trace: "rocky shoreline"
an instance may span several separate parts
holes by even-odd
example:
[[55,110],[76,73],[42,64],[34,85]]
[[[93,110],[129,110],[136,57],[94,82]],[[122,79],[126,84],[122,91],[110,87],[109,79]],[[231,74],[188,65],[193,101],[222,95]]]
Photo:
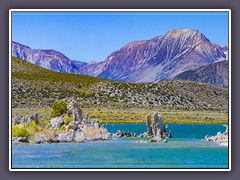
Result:
[[[78,143],[90,141],[108,140],[111,135],[105,127],[98,122],[97,118],[90,122],[90,118],[88,114],[86,116],[84,120],[83,118],[82,111],[78,102],[77,104],[76,99],[72,98],[67,101],[66,106],[66,112],[55,117],[50,119],[50,127],[40,132],[34,133],[34,138],[31,142],[36,144],[47,143],[73,142],[80,142]],[[34,115],[25,117],[22,118],[22,121],[16,116],[13,120],[11,125],[26,126],[32,121],[36,124],[38,124],[38,115],[36,112]],[[13,144],[22,143],[29,143],[30,141],[25,137],[19,137],[17,138],[12,138]]]
[[[34,134],[34,136],[31,140],[26,137],[21,137],[17,136],[12,138],[12,144],[16,145],[20,144],[31,143],[35,144],[50,143],[61,143],[70,142],[83,143],[91,141],[103,141],[108,140],[112,138],[124,138],[135,137],[142,138],[141,140],[137,140],[136,143],[157,143],[161,142],[168,143],[168,138],[172,138],[172,132],[167,130],[167,126],[164,124],[163,120],[156,111],[152,116],[149,113],[146,117],[146,132],[137,136],[136,133],[128,131],[118,130],[114,133],[109,133],[106,125],[102,124],[96,119],[91,120],[89,115],[87,113],[85,118],[83,118],[82,110],[79,103],[73,98],[71,98],[66,101],[66,110],[54,117],[49,120],[49,127],[42,129]],[[33,123],[38,127],[39,123],[40,125],[39,114],[35,113],[30,116],[26,116],[21,119],[16,115],[12,120],[12,125],[19,127],[25,127],[32,123]],[[224,145],[228,145],[228,126],[226,126],[226,131],[223,133],[218,132],[216,136],[205,136],[205,141],[220,143]],[[150,121],[152,117],[153,121]]]
[[218,132],[215,136],[210,136],[206,135],[204,139],[207,141],[212,142],[218,143],[225,146],[228,146],[228,126],[226,126],[226,128],[225,132],[221,133],[222,132]]
[[[147,138],[152,138],[148,141],[152,143],[159,142],[164,138],[163,141],[167,143],[167,139],[172,137],[171,131],[167,133],[167,127],[164,125],[163,120],[158,114],[157,112],[154,113],[153,118],[153,122],[151,122],[151,118],[150,114],[147,115],[146,120],[146,124],[147,132],[143,133],[138,136],[134,133],[129,131],[117,130],[116,133],[109,133],[106,127],[102,124],[96,119],[90,120],[90,116],[87,114],[85,118],[83,118],[82,109],[81,111],[80,104],[73,98],[66,101],[66,112],[63,113],[55,117],[50,119],[50,127],[34,134],[33,140],[30,140],[26,137],[17,137],[19,138],[12,137],[12,142],[15,146],[16,144],[29,143],[39,144],[46,143],[56,143],[73,142],[82,143],[90,141],[103,141],[108,140],[111,138],[134,137]],[[16,114],[12,121],[12,125],[15,126],[26,127],[29,123],[34,122],[37,126],[39,123],[38,112],[30,116],[22,117],[22,121]],[[141,143],[141,140],[136,142]]]

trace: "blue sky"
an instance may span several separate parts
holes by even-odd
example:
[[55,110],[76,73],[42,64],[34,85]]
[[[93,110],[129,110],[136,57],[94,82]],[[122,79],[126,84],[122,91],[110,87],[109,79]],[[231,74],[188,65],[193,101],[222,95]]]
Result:
[[12,40],[28,46],[34,49],[53,49],[61,52],[72,60],[89,61],[101,61],[105,60],[107,56],[114,51],[122,47],[128,43],[137,40],[146,40],[163,35],[172,29],[192,28],[198,30],[206,36],[212,42],[221,45],[228,45],[228,12],[12,12]]

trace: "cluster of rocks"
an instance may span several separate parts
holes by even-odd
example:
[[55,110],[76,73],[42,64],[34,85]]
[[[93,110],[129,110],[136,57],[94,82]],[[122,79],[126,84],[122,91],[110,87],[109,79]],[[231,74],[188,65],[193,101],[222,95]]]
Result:
[[[137,140],[136,143],[146,143],[151,142],[152,143],[156,143],[156,141],[152,139],[150,141],[142,140]],[[168,143],[168,140],[166,139],[163,140],[164,143]]]
[[217,135],[213,136],[210,136],[206,135],[205,138],[206,141],[221,143],[228,144],[228,126],[226,126],[226,129],[224,133],[218,132]]
[[[151,115],[149,114],[147,115],[146,120],[147,132],[144,133],[139,135],[139,137],[144,138],[153,138],[149,141],[152,142],[159,142],[163,139],[161,138],[171,138],[172,136],[172,135],[171,131],[167,132],[167,128],[163,122],[162,118],[158,115],[158,112],[155,112],[153,116],[153,122],[151,122]],[[164,140],[164,142],[167,142],[167,140]]]
[[[33,142],[38,144],[43,143],[71,142],[81,142],[92,141],[107,140],[113,137],[137,137],[135,133],[128,131],[119,130],[114,134],[109,133],[107,129],[102,125],[100,125],[99,120],[95,119],[91,121],[88,113],[84,119],[82,112],[80,105],[74,98],[70,98],[67,102],[67,109],[66,113],[60,115],[54,118],[50,119],[50,123],[51,127],[48,129],[34,134],[34,140]],[[151,122],[151,118],[150,114],[147,115],[146,120],[147,132],[144,133],[138,136],[142,138],[151,138],[150,142],[160,142],[164,137],[163,141],[167,142],[166,138],[171,138],[172,136],[171,131],[167,132],[167,128],[164,124],[162,119],[156,111],[153,116],[153,122]],[[21,121],[17,115],[12,121],[12,125],[16,125],[20,124],[27,125],[32,121],[35,121],[38,125],[38,113],[28,116],[23,117]],[[16,143],[21,142],[30,142],[26,137],[21,137],[19,138],[13,138],[12,142]],[[72,120],[70,123],[66,121],[65,117],[71,118]]]
[[37,113],[32,114],[34,115],[27,116],[23,116],[21,120],[20,118],[17,113],[16,115],[12,120],[12,125],[15,125],[22,124],[26,126],[27,125],[32,121],[33,121],[37,122],[35,123],[38,124],[39,118],[38,119],[39,114]]
[[[34,115],[26,116],[22,116],[24,117],[20,118],[17,113],[14,118],[12,120],[12,125],[21,125],[26,126],[32,121],[34,121],[37,125],[39,121],[38,115],[39,117],[39,114],[37,113],[32,114]],[[26,137],[22,137],[14,138],[14,136],[12,139],[12,143],[15,144],[24,143],[28,143],[30,142],[28,138]]]
[[[67,112],[56,117],[51,119],[50,120],[51,127],[45,131],[41,131],[34,134],[34,138],[33,142],[38,144],[43,143],[71,142],[83,142],[90,141],[107,140],[111,135],[105,127],[98,122],[97,118],[90,122],[90,118],[88,114],[86,116],[84,120],[83,116],[82,111],[78,102],[74,98],[70,98],[67,102]],[[38,113],[33,114],[35,115],[23,117],[21,122],[20,117],[16,116],[12,121],[12,125],[16,125],[20,124],[27,125],[31,120],[35,121],[38,125]],[[12,139],[12,142],[16,143],[21,142],[30,142],[27,140],[20,140],[23,139],[27,139],[26,137],[22,137],[17,139],[15,138]],[[68,124],[64,120],[64,118],[67,114],[73,121]],[[51,133],[53,129],[55,133]]]
[[135,133],[128,131],[127,132],[122,130],[117,130],[117,131],[114,135],[114,137],[136,137],[137,135]]
[[[97,119],[95,119],[91,122],[88,113],[85,118],[86,119],[83,118],[82,111],[79,104],[74,98],[72,98],[67,101],[67,113],[59,116],[51,119],[50,121],[51,125],[51,129],[54,129],[57,133],[62,126],[64,130],[60,132],[54,137],[49,137],[44,134],[36,134],[35,138],[35,142],[41,143],[44,142],[49,142],[49,140],[53,142],[82,142],[91,141],[106,140],[109,138],[110,134],[107,130],[102,124],[102,127]],[[67,125],[64,121],[63,118],[66,114],[70,117],[74,120]]]
[[29,143],[29,142],[28,138],[24,137],[19,137],[17,138],[12,138],[12,143],[14,144],[25,143]]

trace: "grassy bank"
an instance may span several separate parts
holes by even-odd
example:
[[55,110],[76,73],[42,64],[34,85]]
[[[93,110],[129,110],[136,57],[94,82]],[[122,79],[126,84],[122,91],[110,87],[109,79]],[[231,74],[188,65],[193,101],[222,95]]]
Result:
[[[176,124],[180,123],[184,124],[228,124],[228,113],[224,112],[202,111],[169,111],[158,109],[148,109],[150,110],[142,109],[118,109],[96,108],[82,108],[83,112],[83,116],[85,117],[87,113],[89,114],[91,119],[98,119],[102,123],[145,123],[146,115],[149,113],[153,114],[154,111],[158,111],[161,116],[164,120],[165,123],[170,124]],[[15,116],[16,113],[20,116],[24,116],[32,114],[38,112],[40,116],[40,119],[48,119],[51,112],[51,108],[12,108],[12,116]]]

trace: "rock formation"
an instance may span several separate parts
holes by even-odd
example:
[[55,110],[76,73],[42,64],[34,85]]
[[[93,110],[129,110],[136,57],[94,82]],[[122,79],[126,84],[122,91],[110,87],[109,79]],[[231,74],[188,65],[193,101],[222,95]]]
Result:
[[72,130],[76,130],[78,127],[79,123],[75,121],[74,121],[70,123],[68,123],[70,124],[66,126],[67,130],[74,129]]
[[50,121],[51,125],[51,128],[55,130],[59,130],[60,128],[64,123],[63,119],[63,115],[59,116],[58,116],[54,118],[53,117]]
[[60,133],[59,132],[58,140],[61,142],[69,142],[73,141],[74,136],[74,132],[76,132],[72,129],[68,129],[70,130],[65,130]]
[[[153,124],[155,128],[154,130],[153,128],[154,131],[158,133],[159,130],[160,132],[159,133],[160,135],[164,135],[165,132],[166,134],[166,128],[164,124],[163,125],[163,120],[162,119],[158,114],[158,112],[155,112],[153,116],[154,120]],[[155,135],[157,135],[156,133]]]
[[224,133],[218,132],[217,135],[213,136],[210,136],[206,135],[205,138],[206,141],[221,143],[228,144],[228,126],[226,126],[226,129]]
[[38,124],[38,113],[34,113],[33,115],[29,116],[23,116],[21,121],[20,118],[21,117],[18,117],[17,113],[16,115],[12,120],[12,125],[15,125],[22,124],[26,126],[27,125],[32,121],[35,121],[36,124]]
[[38,117],[39,114],[38,113],[34,113],[31,117],[32,118],[30,118],[33,122],[34,120],[37,125],[39,120]]
[[86,114],[85,123],[88,124],[90,123],[90,118],[88,114]]
[[83,119],[82,114],[82,109],[81,111],[80,106],[75,99],[76,98],[70,98],[67,102],[67,112],[69,115],[70,116],[74,118],[74,121],[82,122]]
[[151,136],[153,135],[152,131],[151,118],[150,114],[148,114],[146,118],[147,119],[146,123],[147,127],[147,133],[150,137]]
[[[72,98],[67,101],[67,113],[70,118],[73,118],[73,121],[68,124],[68,125],[64,123],[63,117],[67,114],[63,114],[50,120],[51,124],[51,128],[58,132],[56,139],[60,142],[82,142],[91,141],[106,140],[109,138],[109,134],[107,130],[107,129],[100,125],[99,121],[95,118],[91,123],[89,115],[87,113],[85,120],[83,120],[83,118],[82,111],[78,102],[73,98]],[[64,127],[62,131],[60,131],[60,130],[63,125]]]
[[26,126],[27,124],[28,126],[28,124],[31,120],[30,116],[23,116],[22,118],[22,122],[21,123]]
[[21,123],[20,121],[20,117],[19,119],[18,114],[16,114],[16,115],[12,120],[12,125],[17,125]]
[[132,132],[128,131],[127,132],[122,130],[117,130],[117,132],[112,136],[117,137],[136,137],[136,134]]
[[[82,111],[78,102],[73,98],[72,98],[67,101],[67,109],[66,113],[61,114],[58,116],[50,119],[50,128],[46,128],[34,134],[34,138],[33,142],[37,144],[44,143],[70,142],[84,142],[88,141],[109,140],[110,134],[106,128],[102,125],[101,127],[99,120],[95,119],[91,122],[90,117],[87,113],[85,120],[83,118]],[[12,120],[12,125],[16,125],[27,126],[32,120],[38,124],[38,112],[30,116],[26,116],[22,117],[22,122],[17,114]],[[29,142],[25,136],[20,138],[13,138],[12,141],[14,143]]]
[[167,129],[163,122],[162,118],[158,115],[158,112],[155,112],[153,116],[153,122],[151,122],[151,118],[150,114],[147,115],[146,120],[147,132],[144,133],[139,136],[140,137],[144,137],[144,138],[148,137],[152,137],[153,138],[149,141],[152,142],[160,142],[162,138],[171,138],[172,136],[172,135],[171,131],[167,132]]
[[13,144],[24,143],[29,143],[29,142],[28,138],[24,137],[19,137],[17,138],[12,138],[12,142]]

